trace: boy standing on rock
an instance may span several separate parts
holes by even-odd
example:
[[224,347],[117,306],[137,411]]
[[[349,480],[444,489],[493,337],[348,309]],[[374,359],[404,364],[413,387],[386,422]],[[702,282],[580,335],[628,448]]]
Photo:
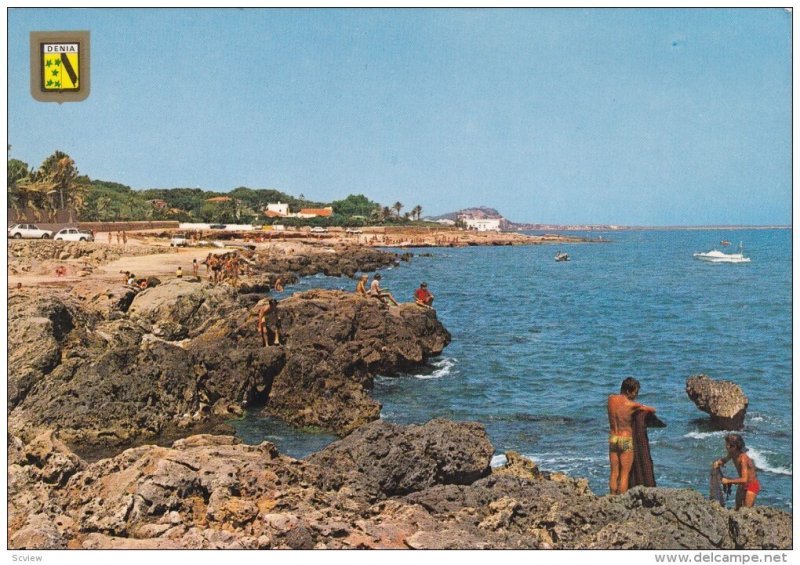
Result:
[[262,342],[266,348],[270,345],[270,333],[274,335],[273,345],[281,345],[279,331],[279,319],[277,313],[277,302],[274,298],[270,298],[266,304],[260,308],[258,315],[258,321],[257,325],[258,331],[262,338]]
[[634,413],[640,410],[656,413],[654,408],[635,402],[641,385],[638,380],[632,377],[628,377],[621,384],[620,394],[608,396],[608,414],[610,430],[609,441],[609,456],[611,468],[609,486],[611,494],[623,494],[628,490],[629,478],[634,459],[633,426],[633,419]]

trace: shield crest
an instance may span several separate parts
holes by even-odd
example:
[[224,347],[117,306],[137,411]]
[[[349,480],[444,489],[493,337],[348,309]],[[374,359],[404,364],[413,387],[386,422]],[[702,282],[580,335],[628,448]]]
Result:
[[80,43],[41,43],[41,89],[45,92],[72,92],[80,90]]

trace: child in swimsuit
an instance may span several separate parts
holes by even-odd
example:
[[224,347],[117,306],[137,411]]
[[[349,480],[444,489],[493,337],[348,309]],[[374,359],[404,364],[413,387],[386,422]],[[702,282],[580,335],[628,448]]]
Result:
[[752,507],[760,490],[760,484],[757,478],[756,469],[752,459],[745,453],[747,449],[741,434],[728,434],[725,438],[725,443],[727,454],[714,463],[714,467],[719,467],[732,460],[739,474],[739,479],[722,478],[722,485],[732,484],[737,485],[737,491],[735,509],[743,507]]

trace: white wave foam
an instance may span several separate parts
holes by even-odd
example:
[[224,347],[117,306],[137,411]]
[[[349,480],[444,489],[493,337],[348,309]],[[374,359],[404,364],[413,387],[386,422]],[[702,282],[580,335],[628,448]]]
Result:
[[757,469],[775,474],[792,476],[793,474],[792,470],[784,467],[774,467],[769,464],[766,454],[749,446],[747,453],[753,461]]
[[450,358],[443,358],[443,359],[433,362],[432,366],[437,368],[432,373],[428,374],[419,374],[411,375],[415,378],[420,379],[438,379],[449,375],[456,363],[456,359]]
[[503,454],[494,455],[491,460],[490,464],[492,468],[497,468],[506,465],[507,461],[507,457]]
[[730,432],[724,431],[700,432],[693,431],[688,433],[683,436],[684,438],[697,439],[705,439],[713,437],[723,437]]

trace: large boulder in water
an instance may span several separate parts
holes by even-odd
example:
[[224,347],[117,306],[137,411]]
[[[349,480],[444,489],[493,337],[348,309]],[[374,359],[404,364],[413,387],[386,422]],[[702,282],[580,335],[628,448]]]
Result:
[[689,397],[697,406],[701,410],[711,415],[711,424],[718,429],[727,430],[738,430],[742,429],[748,404],[748,399],[739,385],[729,381],[719,381],[712,379],[706,375],[700,374],[688,378],[686,384],[686,391]]

